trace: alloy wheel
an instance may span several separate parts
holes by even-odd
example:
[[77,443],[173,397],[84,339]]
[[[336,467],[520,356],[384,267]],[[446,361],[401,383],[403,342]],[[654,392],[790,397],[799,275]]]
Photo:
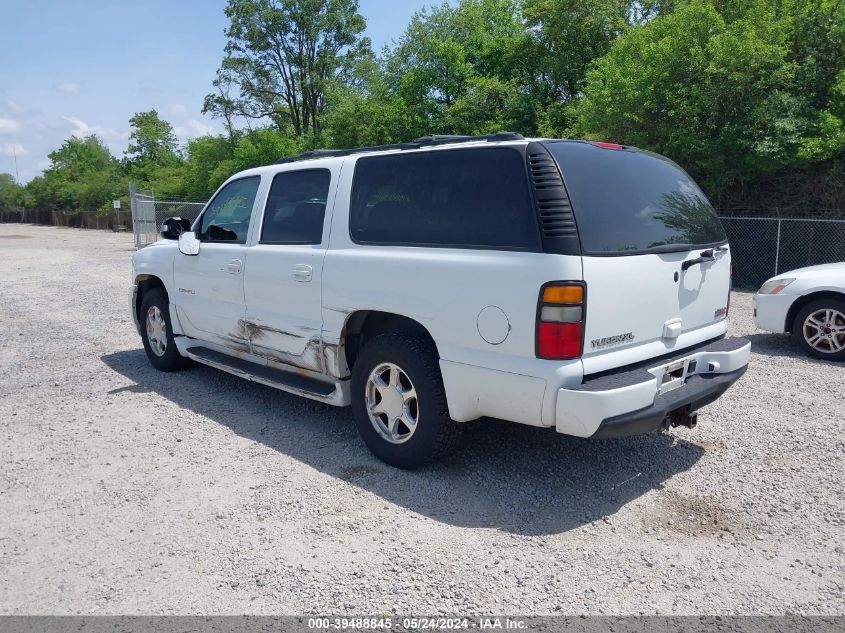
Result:
[[401,444],[409,440],[417,429],[419,414],[416,389],[408,376],[397,364],[386,362],[375,366],[366,383],[366,406],[370,421],[380,437],[393,444]]
[[146,328],[147,338],[151,349],[156,356],[160,357],[164,356],[167,346],[167,340],[166,323],[161,312],[157,306],[153,305],[148,309],[146,320]]
[[837,310],[826,308],[815,311],[808,315],[803,324],[803,336],[808,345],[819,352],[831,354],[845,350],[845,314]]

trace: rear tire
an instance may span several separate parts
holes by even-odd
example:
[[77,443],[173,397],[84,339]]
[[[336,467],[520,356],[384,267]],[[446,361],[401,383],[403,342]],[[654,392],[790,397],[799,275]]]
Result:
[[792,333],[800,347],[808,354],[816,358],[835,361],[845,361],[845,301],[834,299],[822,299],[812,302],[803,307],[796,316],[792,328]]
[[154,288],[144,293],[141,306],[140,317],[142,340],[146,354],[151,364],[160,371],[168,372],[182,369],[190,365],[190,360],[180,354],[175,344],[171,322],[168,297],[163,288]]
[[449,452],[459,437],[459,425],[450,418],[436,350],[432,344],[422,338],[408,334],[390,333],[377,336],[365,345],[355,362],[352,372],[352,403],[353,415],[359,432],[367,446],[379,459],[392,466],[402,469],[414,469],[437,460]]

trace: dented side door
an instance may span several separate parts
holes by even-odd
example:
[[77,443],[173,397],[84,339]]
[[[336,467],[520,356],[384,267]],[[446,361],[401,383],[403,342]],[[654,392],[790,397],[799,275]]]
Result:
[[326,373],[321,337],[322,323],[321,304],[322,270],[328,242],[328,236],[342,161],[338,160],[319,169],[328,172],[324,214],[317,243],[296,243],[273,239],[271,223],[277,218],[277,237],[284,238],[284,221],[310,205],[313,211],[317,196],[305,196],[300,192],[285,191],[285,183],[295,180],[294,174],[310,170],[299,162],[284,166],[276,173],[262,213],[262,222],[249,253],[249,262],[244,281],[246,311],[239,325],[240,333],[248,340],[252,355],[315,372]]

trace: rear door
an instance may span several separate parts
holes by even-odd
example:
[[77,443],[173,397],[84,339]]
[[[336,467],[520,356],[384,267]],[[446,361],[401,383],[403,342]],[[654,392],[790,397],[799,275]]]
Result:
[[253,354],[313,371],[324,372],[324,365],[320,346],[322,325],[321,306],[322,269],[328,240],[327,219],[331,217],[332,192],[336,189],[341,164],[338,160],[331,168],[317,168],[286,170],[274,176],[265,207],[257,243],[250,248],[248,269],[245,276],[245,312],[240,329],[248,337]]
[[545,143],[560,167],[574,212],[582,249],[583,273],[587,288],[584,349],[583,358],[585,375],[658,356],[717,336],[724,333],[730,286],[730,255],[722,226],[702,191],[681,168],[661,155],[606,144],[564,141]]

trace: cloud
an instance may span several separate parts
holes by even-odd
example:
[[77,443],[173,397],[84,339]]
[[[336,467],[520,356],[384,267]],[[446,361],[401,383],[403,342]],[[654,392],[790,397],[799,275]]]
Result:
[[79,85],[73,82],[62,82],[57,88],[62,92],[68,94],[73,94],[79,92]]
[[5,102],[8,110],[14,114],[20,114],[24,113],[26,109],[22,106],[14,101],[7,99]]
[[10,134],[16,132],[20,127],[19,122],[15,120],[10,118],[0,117],[0,134]]
[[20,156],[25,155],[29,153],[22,144],[18,143],[6,143],[1,145],[0,146],[0,154],[7,156],[13,156],[15,155]]
[[174,125],[174,131],[177,136],[184,139],[207,135],[215,132],[214,126],[196,119],[188,119],[181,125]]
[[113,128],[107,128],[95,125],[90,125],[76,116],[63,116],[62,118],[73,126],[72,135],[79,137],[85,137],[94,134],[106,141],[118,141],[126,138],[128,134],[119,132]]
[[173,104],[169,107],[171,114],[178,115],[183,115],[187,113],[187,108],[182,104]]

